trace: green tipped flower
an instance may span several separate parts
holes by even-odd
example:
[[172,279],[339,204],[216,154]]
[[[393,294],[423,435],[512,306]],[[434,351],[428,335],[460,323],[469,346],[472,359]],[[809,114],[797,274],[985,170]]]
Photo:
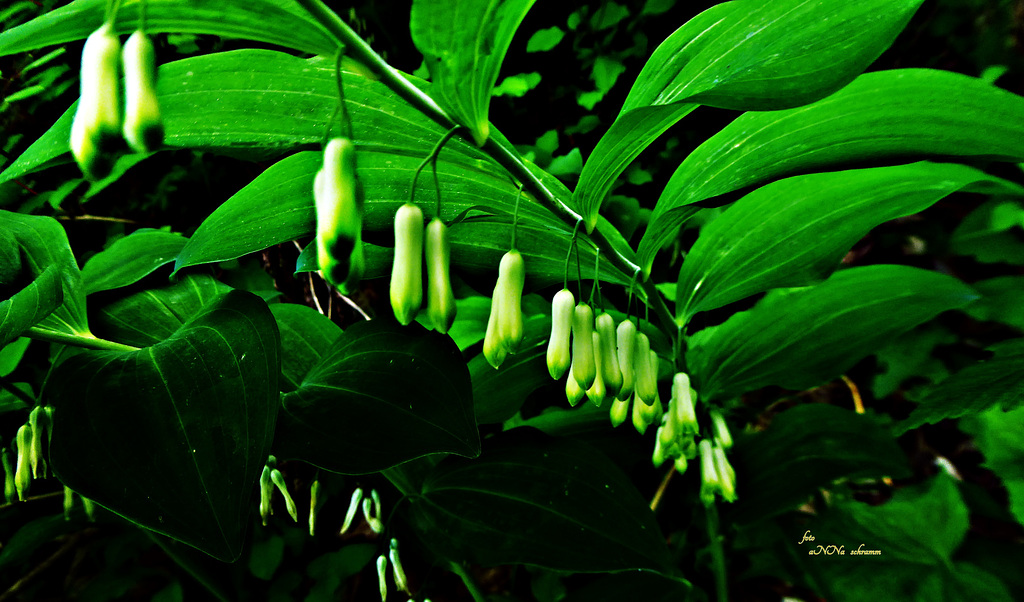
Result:
[[622,377],[622,384],[617,395],[617,399],[627,399],[633,394],[635,386],[635,372],[634,368],[637,337],[636,325],[629,319],[619,324],[616,330],[616,351],[619,367]]
[[[595,362],[596,372],[595,378],[593,384],[586,392],[587,397],[596,407],[600,407],[607,395],[606,387],[604,378],[602,361]],[[600,338],[597,332],[592,332],[592,338],[595,351],[599,348]]]
[[436,216],[427,226],[425,251],[428,281],[428,315],[435,330],[443,334],[448,332],[454,321],[457,311],[456,304],[451,285],[449,269],[450,259],[450,246],[446,225]]
[[634,427],[641,435],[645,434],[648,426],[653,423],[660,423],[662,410],[661,404],[656,395],[655,400],[652,404],[641,403],[638,396],[635,393],[634,397],[632,418]]
[[606,395],[614,397],[618,395],[621,389],[623,380],[618,359],[615,323],[613,317],[607,313],[603,313],[595,319],[595,330],[598,336],[595,344],[596,360],[600,367],[600,371],[606,391]]
[[552,302],[552,328],[548,343],[546,357],[548,370],[552,378],[556,380],[560,379],[571,365],[571,335],[575,303],[575,299],[571,291],[563,289],[554,295]]
[[390,300],[396,319],[403,325],[408,325],[414,320],[422,304],[422,261],[424,234],[423,212],[415,204],[407,203],[400,207],[396,213],[394,224],[395,234],[395,247],[390,289]]
[[15,475],[15,484],[19,501],[24,501],[30,485],[31,479],[31,469],[30,465],[31,451],[32,427],[27,423],[21,426],[17,432],[16,439],[16,445],[18,450]]
[[709,413],[712,423],[712,432],[717,444],[726,450],[731,449],[733,442],[729,429],[725,420],[721,413],[716,409],[711,409]]
[[49,415],[42,407],[37,405],[31,411],[29,417],[29,425],[31,429],[30,458],[32,477],[36,479],[43,478],[46,476],[47,463],[44,457],[43,444],[43,432],[47,425],[47,420]]
[[65,521],[69,521],[71,517],[71,512],[73,508],[73,491],[65,485],[63,493],[63,513]]
[[[583,398],[586,394],[586,391],[579,385],[574,376],[572,367],[571,365],[566,378],[566,396],[570,406],[575,407]],[[575,364],[575,358],[571,363]]]
[[688,462],[686,458],[681,456],[676,458],[674,462],[674,467],[677,473],[681,474],[685,473],[687,468]]
[[382,554],[377,558],[376,563],[377,577],[378,575],[379,590],[382,602],[385,602],[387,595],[386,570],[388,561],[386,556]]
[[126,41],[122,53],[125,89],[125,118],[122,130],[125,140],[134,151],[144,153],[155,150],[163,144],[164,132],[156,91],[156,79],[157,73],[154,47],[148,36],[140,30],[136,30]]
[[339,535],[344,535],[350,527],[354,519],[357,512],[360,508],[360,502],[362,501],[363,493],[362,488],[356,488],[352,494],[343,524],[339,532]]
[[362,502],[362,510],[364,518],[373,533],[380,534],[383,530],[383,524],[381,519],[382,513],[380,498],[375,489],[371,491],[371,497],[364,498]]
[[394,538],[390,539],[389,556],[393,571],[393,576],[397,589],[411,595],[409,590],[405,573],[399,557],[398,541]]
[[121,135],[121,109],[118,72],[121,59],[121,47],[119,39],[109,21],[88,36],[83,48],[81,64],[81,92],[71,129],[70,145],[73,156],[87,179],[97,180],[108,176],[114,164],[112,152],[116,147]]
[[635,389],[637,399],[648,405],[652,405],[657,394],[657,363],[652,365],[650,357],[653,352],[650,350],[649,339],[645,334],[641,333],[636,336],[636,348],[634,353]]
[[261,500],[259,510],[263,526],[267,526],[269,517],[272,515],[272,496],[274,485],[271,476],[272,469],[265,465],[260,478],[260,498]]
[[281,472],[275,468],[271,470],[270,476],[273,483],[281,493],[285,500],[286,504],[286,508],[293,521],[298,522],[297,508],[293,500],[288,491],[286,483]]
[[712,452],[716,469],[719,479],[719,491],[723,498],[727,502],[734,502],[737,498],[735,490],[735,473],[728,461],[725,454],[725,451],[721,446],[715,445]]
[[593,384],[596,377],[596,364],[593,340],[594,324],[594,315],[592,309],[586,303],[580,303],[575,308],[572,331],[573,337],[573,344],[572,375],[581,388],[588,390]]
[[356,288],[362,276],[365,262],[361,238],[362,224],[362,189],[357,177],[355,145],[348,139],[339,137],[329,141],[323,152],[323,163],[314,180],[314,196],[317,219],[317,252],[320,269],[325,279],[346,294],[351,294]]
[[680,372],[673,377],[672,394],[669,413],[675,424],[676,431],[681,435],[696,435],[699,431],[694,405],[693,392],[690,386],[690,380],[687,374]]
[[716,468],[716,464],[712,445],[709,440],[705,439],[699,443],[699,455],[701,459],[701,473],[702,483],[700,493],[700,498],[705,506],[709,506],[714,503],[715,495],[720,487],[720,478]]
[[499,274],[492,297],[491,308],[484,343],[483,351],[486,359],[496,370],[509,353],[516,353],[524,335],[521,301],[523,288],[525,283],[525,266],[522,255],[514,248],[504,255],[499,265]]
[[319,496],[320,490],[320,483],[317,477],[311,484],[310,506],[309,519],[309,532],[311,537],[314,536],[316,520],[320,502]]
[[17,498],[17,489],[15,477],[15,471],[8,451],[5,447],[0,453],[0,461],[2,461],[5,475],[4,488],[4,495],[7,503],[13,503]]
[[630,406],[631,398],[625,399],[615,399],[612,404],[610,410],[610,417],[613,428],[616,428],[626,421],[626,420],[630,415]]

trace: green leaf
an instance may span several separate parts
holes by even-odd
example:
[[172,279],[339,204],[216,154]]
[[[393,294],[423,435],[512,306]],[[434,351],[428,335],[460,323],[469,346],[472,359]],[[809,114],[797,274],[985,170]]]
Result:
[[82,276],[86,294],[119,288],[133,284],[162,266],[172,262],[187,242],[186,238],[178,234],[148,228],[144,228],[116,241],[107,249],[95,255],[87,261],[82,270]]
[[1024,314],[1019,309],[1024,306],[1024,276],[1003,276],[980,281],[972,284],[973,288],[981,294],[982,298],[966,308],[966,312],[974,318],[981,321],[994,321],[1010,325],[1024,332]]
[[283,392],[293,391],[298,389],[306,375],[314,368],[342,334],[342,330],[331,320],[310,307],[289,303],[272,304],[270,308],[276,320],[281,337],[282,351],[282,375],[280,383]]
[[53,218],[0,211],[0,296],[6,299],[0,303],[0,346],[4,346],[32,327],[63,334],[85,337],[92,337],[88,327],[81,273],[71,250],[63,227]]
[[[178,0],[148,0],[146,30],[150,33],[165,32],[207,34],[272,43],[310,53],[334,54],[338,44],[296,4],[287,0],[221,0],[215,3],[201,3]],[[106,0],[77,0],[51,11],[27,23],[0,33],[0,55],[12,54],[63,43],[84,39],[104,22]],[[130,34],[138,28],[139,11],[144,0],[123,0],[117,13],[115,31],[119,34]]]
[[1011,191],[1024,195],[1024,188],[963,165],[920,162],[908,165],[805,175],[781,180],[762,187],[740,199],[717,219],[702,229],[699,237],[685,259],[678,281],[676,313],[679,324],[685,324],[696,312],[714,309],[772,288],[802,286],[822,279],[839,267],[842,258],[869,230],[882,222],[920,212],[951,193],[960,191],[986,193],[997,191]]
[[1024,138],[1024,99],[974,78],[950,72],[922,69],[903,69],[864,74],[835,94],[813,104],[785,111],[751,112],[742,115],[691,153],[674,173],[658,201],[637,253],[645,270],[649,270],[654,254],[675,232],[690,211],[686,206],[706,199],[789,175],[857,161],[884,161],[916,156],[954,156],[1016,161],[1024,160],[1024,148],[1018,142]]
[[954,253],[971,256],[983,263],[1008,263],[1014,265],[1024,265],[1024,245],[1019,232],[1010,227],[1000,218],[1000,214],[1021,209],[1019,204],[1011,200],[997,196],[984,203],[964,218],[951,237],[950,246]]
[[944,419],[976,414],[997,405],[1007,411],[1024,405],[1024,339],[1014,339],[989,347],[994,354],[992,358],[963,369],[935,386],[920,399],[920,403],[906,420],[899,424],[899,430],[905,431],[927,423],[935,423]]
[[715,5],[684,24],[656,49],[637,79],[616,122],[599,143],[588,163],[576,192],[576,203],[590,223],[623,169],[658,136],[700,104],[721,108],[762,111],[800,106],[823,98],[844,86],[871,64],[893,41],[923,0],[870,0],[862,2],[823,2],[819,0],[779,0],[772,2],[739,0]]
[[468,372],[458,349],[447,336],[427,331],[418,325],[403,327],[392,321],[379,319],[351,325],[302,382],[298,389],[282,396],[283,409],[274,446],[275,454],[282,458],[299,458],[326,470],[349,474],[376,472],[428,454],[447,453],[474,456],[479,453],[479,437],[473,415],[472,391]]
[[90,315],[96,331],[103,338],[138,347],[153,345],[170,337],[200,310],[230,289],[210,276],[202,274],[190,274],[162,287],[152,287],[112,299],[101,305],[96,297],[97,307],[92,308]]
[[721,325],[704,329],[690,338],[687,365],[703,398],[729,397],[770,385],[799,390],[819,385],[838,376],[893,337],[945,311],[965,306],[978,297],[971,288],[952,277],[907,266],[877,265],[842,270],[816,286],[798,289],[779,289],[770,293],[751,310],[738,313]]
[[536,31],[530,38],[527,44],[526,50],[528,53],[537,52],[544,52],[552,50],[564,37],[565,33],[561,28],[554,26],[549,28]]
[[562,602],[619,602],[623,600],[643,600],[647,602],[677,602],[690,599],[691,586],[687,582],[670,579],[658,574],[646,572],[628,572],[604,576],[589,584],[570,593]]
[[262,300],[248,293],[233,290],[211,304],[164,342],[133,352],[84,351],[57,365],[46,392],[54,408],[50,453],[53,470],[62,483],[132,522],[195,547],[219,559],[231,562],[240,556],[257,481],[270,449],[278,405],[279,339],[272,314]]
[[550,315],[530,316],[524,325],[524,339],[517,353],[506,358],[499,369],[495,370],[486,360],[481,352],[468,363],[473,385],[473,394],[476,419],[481,424],[503,422],[515,414],[529,394],[541,386],[552,382],[546,364],[547,341],[551,328]]
[[0,348],[0,379],[9,376],[18,366],[32,339],[21,337]]
[[487,566],[520,563],[573,572],[595,572],[634,569],[649,569],[668,572],[672,563],[664,539],[650,509],[628,478],[597,449],[576,441],[548,437],[533,429],[517,428],[486,440],[484,453],[475,461],[447,458],[428,476],[420,494],[410,501],[411,520],[422,539],[449,559]]
[[596,31],[611,28],[618,24],[629,16],[630,12],[628,8],[610,0],[605,0],[595,12],[591,19],[591,27]]
[[516,30],[535,0],[414,0],[410,22],[412,38],[418,50],[423,54],[431,76],[430,94],[458,123],[469,128],[478,146],[482,146],[489,135],[488,109],[491,96],[503,60]]
[[996,407],[992,407],[984,412],[960,421],[962,429],[975,437],[975,443],[985,458],[984,466],[992,471],[1001,479],[1009,494],[1011,511],[1019,523],[1024,524],[1024,407],[1008,411]]
[[492,92],[492,96],[500,96],[521,97],[541,83],[541,74],[537,72],[532,72],[510,76],[502,80],[501,84],[494,88]]
[[824,404],[799,405],[775,417],[767,431],[739,438],[730,458],[737,475],[737,502],[726,509],[728,520],[744,523],[753,522],[795,509],[821,487],[829,487],[836,479],[850,478],[907,477],[909,473],[905,456],[890,433],[869,416],[856,414],[848,410]]
[[[930,481],[898,490],[890,501],[880,506],[873,506],[852,500],[841,500],[807,525],[815,540],[803,543],[795,556],[813,565],[814,573],[820,575],[831,591],[829,598],[842,602],[854,602],[871,599],[953,602],[980,600],[1007,602],[1011,600],[1004,585],[995,577],[971,564],[952,560],[952,554],[963,539],[968,527],[968,511],[952,478],[942,472]],[[803,554],[826,549],[828,545],[841,546],[845,554]],[[857,551],[875,550],[877,555],[855,555]],[[801,533],[794,533],[795,541],[802,539]]]
[[[930,322],[896,337],[875,353],[880,367],[885,366],[885,370],[876,373],[872,387],[874,396],[879,399],[887,396],[896,391],[907,380],[915,377],[937,382],[947,377],[949,372],[944,363],[931,354],[937,346],[954,344],[958,341],[957,336],[941,325]],[[969,312],[980,300],[966,306],[965,311]]]

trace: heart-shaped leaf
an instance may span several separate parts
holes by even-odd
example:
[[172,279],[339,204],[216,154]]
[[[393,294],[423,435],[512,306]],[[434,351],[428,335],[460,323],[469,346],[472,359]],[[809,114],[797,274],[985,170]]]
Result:
[[278,406],[279,340],[275,321],[264,302],[252,294],[233,290],[212,303],[165,341],[133,352],[87,351],[73,355],[54,369],[46,392],[54,409],[50,456],[54,472],[65,485],[133,522],[193,546],[221,560],[232,561],[240,556],[256,485],[270,449]]
[[454,453],[466,456],[478,455],[480,443],[473,412],[472,392],[469,373],[457,347],[448,336],[428,331],[418,324],[403,327],[393,321],[378,319],[355,324],[348,328],[304,379],[298,389],[282,396],[283,408],[274,445],[274,453],[280,458],[298,458],[330,471],[351,474],[376,472],[431,453]]

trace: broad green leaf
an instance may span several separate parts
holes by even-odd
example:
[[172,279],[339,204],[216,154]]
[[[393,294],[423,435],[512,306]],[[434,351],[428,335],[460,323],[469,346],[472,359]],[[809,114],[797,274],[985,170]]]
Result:
[[575,201],[590,220],[622,171],[647,145],[698,105],[741,110],[776,110],[799,106],[824,98],[850,82],[888,48],[923,0],[869,0],[861,2],[839,2],[816,0],[738,0],[715,5],[679,28],[657,48],[638,77],[615,124],[598,144],[584,171]]
[[[286,0],[220,0],[214,3],[179,0],[146,0],[147,10],[146,29],[150,34],[159,32],[212,34],[227,38],[238,38],[271,43],[311,53],[333,54],[338,46],[320,26],[301,10],[297,3]],[[0,33],[0,56],[84,39],[103,23],[106,0],[77,0],[24,24]],[[120,34],[129,34],[137,29],[140,8],[144,0],[123,0],[118,11],[115,30]]]
[[811,105],[782,111],[747,112],[692,152],[676,170],[657,203],[638,253],[642,265],[648,272],[656,250],[673,237],[690,210],[686,206],[716,196],[790,175],[861,161],[889,161],[917,156],[946,156],[1021,161],[1024,157],[1024,99],[974,78],[950,72],[922,69],[902,69],[864,74],[838,92]]
[[739,438],[729,458],[737,474],[737,502],[726,509],[728,520],[744,523],[750,523],[795,509],[821,487],[830,487],[838,478],[901,477],[910,476],[904,455],[891,434],[870,417],[837,407],[823,404],[806,404],[785,411],[775,417],[767,431]]
[[535,0],[413,0],[410,22],[412,38],[417,48],[423,55],[431,76],[430,95],[460,124],[469,128],[478,146],[482,146],[489,135],[488,109],[492,91],[497,80],[500,68],[516,30]]
[[427,331],[416,324],[404,327],[383,318],[351,325],[306,376],[296,391],[285,394],[274,446],[275,454],[281,458],[297,458],[333,472],[352,474],[376,472],[428,454],[447,453],[474,456],[479,453],[479,437],[473,416],[472,393],[468,371],[458,349],[447,336]]
[[205,306],[231,289],[225,285],[206,274],[190,274],[162,287],[151,287],[107,300],[94,297],[90,317],[96,331],[102,338],[138,347],[144,347],[155,344],[168,338]]
[[1024,242],[1014,228],[1017,224],[1008,223],[1001,215],[1024,210],[1020,204],[1009,198],[996,196],[972,211],[958,226],[951,237],[950,246],[953,253],[971,256],[983,263],[1006,263],[1014,265],[1024,265]]
[[[302,152],[278,162],[214,211],[199,227],[179,255],[175,269],[234,258],[284,242],[312,235],[315,231],[315,211],[312,196],[312,180],[322,161],[320,153]],[[452,224],[449,230],[452,266],[474,273],[493,273],[509,245],[517,189],[506,176],[490,165],[470,160],[463,163],[442,153],[437,170],[442,189],[442,219],[449,223],[468,210],[467,218]],[[358,153],[358,172],[365,191],[364,238],[392,245],[394,213],[409,197],[408,186],[421,158],[366,148]],[[531,286],[542,287],[562,280],[572,230],[550,212],[525,197],[520,203],[516,245],[524,255]],[[427,217],[433,216],[435,193],[432,178],[419,178],[415,196]],[[628,278],[606,261],[600,265],[602,280],[628,285]],[[585,243],[579,246],[584,275],[593,273],[594,247]],[[606,220],[598,229],[617,245],[625,244]],[[367,277],[388,275],[390,268],[390,252],[383,263],[375,260],[370,263],[387,269],[367,272]]]
[[1019,330],[1024,331],[1024,312],[1019,311],[1024,305],[1024,276],[1003,276],[980,281],[972,284],[973,288],[981,294],[982,298],[966,308],[966,312],[974,318],[983,321],[994,321],[1013,326]]
[[730,397],[769,385],[799,390],[819,385],[838,376],[893,337],[945,311],[963,307],[978,297],[971,288],[952,277],[907,266],[877,265],[842,270],[816,286],[798,289],[778,289],[771,292],[751,310],[738,313],[721,325],[704,329],[690,338],[686,360],[697,389],[704,398]]
[[517,428],[486,440],[483,454],[477,460],[446,459],[429,475],[420,492],[409,501],[411,520],[421,538],[447,558],[486,566],[520,563],[573,572],[592,572],[643,569],[669,572],[671,561],[665,541],[647,503],[624,474],[598,450],[580,442],[550,437],[532,429]]
[[840,261],[853,245],[878,223],[920,212],[951,193],[960,191],[986,193],[1011,191],[1024,196],[1024,188],[963,165],[921,162],[908,165],[843,171],[792,177],[766,185],[743,197],[702,230],[698,239],[686,257],[678,281],[676,313],[679,324],[685,324],[695,313],[717,308],[771,288],[802,286],[824,278],[840,265]]
[[327,354],[331,347],[342,333],[341,329],[332,321],[315,310],[307,306],[290,303],[277,303],[270,306],[277,323],[281,338],[282,352],[282,373],[280,383],[283,392],[295,391],[311,369]]
[[0,378],[7,377],[16,369],[20,362],[32,339],[22,337],[15,340],[10,343],[0,347]]
[[174,261],[177,255],[188,240],[181,235],[148,228],[143,228],[117,241],[107,249],[95,255],[87,261],[82,270],[82,276],[86,295],[101,291],[110,290],[133,284],[162,266]]
[[32,327],[67,335],[91,337],[86,316],[82,276],[71,250],[63,227],[53,218],[0,211],[0,297],[5,298],[0,304],[0,346],[5,345]]
[[1000,406],[1007,411],[1024,405],[1024,339],[1014,339],[989,347],[995,356],[987,360],[968,367],[942,381],[925,394],[909,417],[899,424],[899,430],[905,431],[927,423],[935,423],[943,419],[960,417],[979,413],[993,406]]
[[264,302],[250,293],[233,290],[212,303],[164,342],[133,352],[86,351],[72,356],[55,368],[46,393],[54,409],[50,454],[53,470],[62,483],[132,522],[191,545],[223,561],[235,561],[240,555],[259,476],[270,450],[278,404],[279,340],[274,319]]
[[547,340],[551,330],[550,315],[536,315],[526,320],[524,326],[524,339],[517,353],[508,356],[497,371],[487,362],[481,352],[467,363],[472,378],[476,420],[480,423],[500,423],[514,415],[529,394],[541,386],[552,382],[546,366]]
[[[791,536],[794,542],[802,540],[803,531],[809,531],[815,539],[798,545],[796,557],[804,560],[828,587],[831,594],[822,592],[838,602],[858,602],[862,600],[902,600],[928,602],[965,602],[975,600],[1006,602],[1011,600],[1005,586],[994,576],[969,563],[953,561],[952,556],[968,530],[968,510],[952,478],[941,473],[930,481],[898,490],[890,501],[876,507],[847,498],[834,504],[809,523],[795,528]],[[829,545],[843,548],[844,555],[823,553]],[[872,555],[863,555],[863,551],[878,551]]]
[[[992,407],[984,412],[965,419],[961,423],[963,430],[975,436],[975,443],[985,458],[984,466],[992,471],[1001,479],[1009,494],[1011,511],[1019,523],[1024,524],[1024,408],[1019,407],[1009,412],[996,407]],[[1024,396],[1024,383],[1022,383],[1020,395]]]

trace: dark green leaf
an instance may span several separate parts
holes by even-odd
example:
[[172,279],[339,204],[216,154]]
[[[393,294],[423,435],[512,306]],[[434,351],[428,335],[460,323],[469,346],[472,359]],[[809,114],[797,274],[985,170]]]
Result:
[[403,327],[392,321],[379,319],[355,324],[348,328],[329,351],[305,378],[298,389],[282,396],[283,409],[275,443],[275,454],[284,458],[298,458],[327,470],[349,474],[376,472],[428,454],[449,452],[472,457],[479,453],[479,437],[473,417],[472,392],[468,371],[458,349],[447,336],[427,331],[418,325]]
[[281,338],[282,350],[282,375],[280,384],[283,392],[293,391],[298,388],[311,369],[327,354],[331,347],[342,333],[341,329],[329,319],[313,309],[302,305],[287,303],[271,304],[271,311],[276,319]]
[[[152,0],[147,3],[146,30],[151,33],[163,32],[208,34],[266,42],[313,53],[333,54],[337,47],[326,32],[303,12],[296,3],[285,0],[220,0],[215,3],[193,2],[178,0]],[[20,26],[4,31],[0,36],[0,55],[17,53],[85,38],[104,22],[106,0],[77,0]],[[128,35],[138,28],[139,9],[144,0],[122,0],[117,15],[115,32]]]
[[546,363],[547,340],[551,329],[550,315],[531,316],[524,324],[524,339],[517,353],[507,357],[497,371],[486,360],[482,353],[475,356],[468,365],[472,379],[476,418],[479,423],[491,423],[502,422],[514,415],[529,394],[541,386],[551,382]]
[[687,582],[667,578],[655,573],[636,571],[605,576],[569,594],[562,602],[620,602],[624,600],[643,600],[647,602],[678,602],[690,599],[691,586]]
[[1009,199],[997,196],[983,204],[968,215],[955,230],[950,241],[951,249],[954,253],[971,256],[983,263],[1008,263],[1014,265],[1024,265],[1024,239],[1020,232],[1020,225],[1014,227],[1001,218],[1001,214],[1022,210],[1020,204]]
[[430,94],[460,124],[470,129],[477,144],[482,146],[489,134],[488,108],[491,96],[503,60],[516,30],[535,0],[414,0],[410,22],[411,34],[416,47],[423,55],[431,76]]
[[482,457],[472,461],[450,458],[439,464],[410,505],[411,518],[422,538],[450,559],[488,566],[521,563],[574,572],[612,571],[643,568],[669,572],[671,561],[664,539],[649,507],[623,473],[600,452],[583,443],[549,437],[532,429],[518,428],[487,440]]
[[837,479],[887,476],[901,478],[909,475],[904,455],[889,432],[870,417],[830,405],[810,404],[795,407],[778,415],[766,432],[739,438],[731,455],[731,461],[737,474],[738,501],[728,509],[728,519],[743,523],[753,522],[794,509],[821,487],[828,487]]
[[844,171],[793,177],[766,185],[743,197],[700,232],[700,236],[686,257],[678,282],[676,313],[678,322],[684,325],[695,313],[717,308],[771,288],[803,286],[824,278],[839,266],[842,258],[870,229],[882,222],[922,211],[943,197],[958,191],[978,192],[1011,191],[1024,195],[1024,188],[963,165],[921,162],[908,165]]
[[144,228],[118,240],[107,249],[93,256],[81,270],[86,294],[113,289],[133,284],[163,265],[173,262],[188,240],[179,234]]
[[965,311],[974,318],[981,321],[994,321],[1013,326],[1019,330],[1024,331],[1024,312],[1019,311],[1024,305],[1024,276],[1002,276],[973,283],[972,287],[981,294],[982,298],[969,306]]
[[[947,377],[950,373],[943,362],[931,354],[936,346],[957,343],[957,337],[943,326],[930,322],[894,338],[876,353],[880,367],[884,366],[884,370],[876,373],[873,384],[873,392],[876,398],[882,398],[894,392],[908,379],[915,377],[937,382]],[[975,301],[964,310],[968,311],[979,302]]]
[[[984,466],[992,471],[1001,479],[1009,494],[1011,511],[1019,523],[1024,524],[1024,408],[1019,407],[1009,412],[996,407],[992,407],[984,412],[965,419],[961,422],[962,430],[975,436],[975,443],[985,458]],[[1024,396],[1024,383],[1022,383],[1020,395]]]
[[0,557],[0,571],[8,570],[28,563],[39,548],[51,542],[56,538],[81,527],[81,521],[70,522],[65,520],[62,515],[51,515],[24,522],[4,544]]
[[96,330],[104,338],[132,346],[143,347],[155,344],[171,336],[198,311],[219,296],[227,292],[230,288],[208,275],[190,274],[161,288],[150,288],[115,299],[92,309],[90,314]]
[[977,297],[973,290],[953,277],[905,266],[877,265],[842,270],[816,286],[799,289],[778,289],[770,293],[752,309],[735,315],[721,325],[702,330],[690,338],[687,363],[702,398],[728,397],[770,385],[799,390],[819,385],[839,375],[892,338],[945,311],[965,306]]
[[908,430],[926,423],[935,423],[943,419],[976,414],[997,405],[1007,411],[1024,405],[1024,339],[1015,339],[989,347],[995,355],[990,359],[964,369],[938,384],[923,396],[918,407],[899,426],[901,430]]
[[688,214],[686,206],[715,196],[789,175],[862,160],[880,161],[915,156],[980,157],[1013,161],[1024,161],[1024,148],[1018,142],[1024,138],[1024,99],[974,78],[949,72],[924,69],[904,69],[864,74],[835,94],[813,104],[785,111],[747,112],[692,152],[676,170],[658,201],[638,253],[644,269],[649,270],[655,252],[676,234],[676,230]]
[[31,341],[29,338],[19,338],[0,348],[0,378],[8,376],[16,369]]
[[87,351],[74,355],[58,366],[49,380],[48,397],[54,408],[50,456],[53,470],[62,483],[130,521],[193,546],[223,561],[233,561],[240,556],[256,484],[270,450],[278,404],[279,338],[273,317],[262,300],[248,293],[233,290],[212,303],[167,340],[134,352]]
[[267,539],[262,541],[254,542],[250,550],[249,563],[249,569],[253,576],[264,581],[270,580],[282,562],[284,549],[284,538],[279,535],[272,535]]
[[31,327],[73,336],[91,337],[85,311],[85,296],[82,285],[82,278],[63,227],[53,218],[0,211],[0,296],[6,299],[0,303],[0,346],[4,346]]

